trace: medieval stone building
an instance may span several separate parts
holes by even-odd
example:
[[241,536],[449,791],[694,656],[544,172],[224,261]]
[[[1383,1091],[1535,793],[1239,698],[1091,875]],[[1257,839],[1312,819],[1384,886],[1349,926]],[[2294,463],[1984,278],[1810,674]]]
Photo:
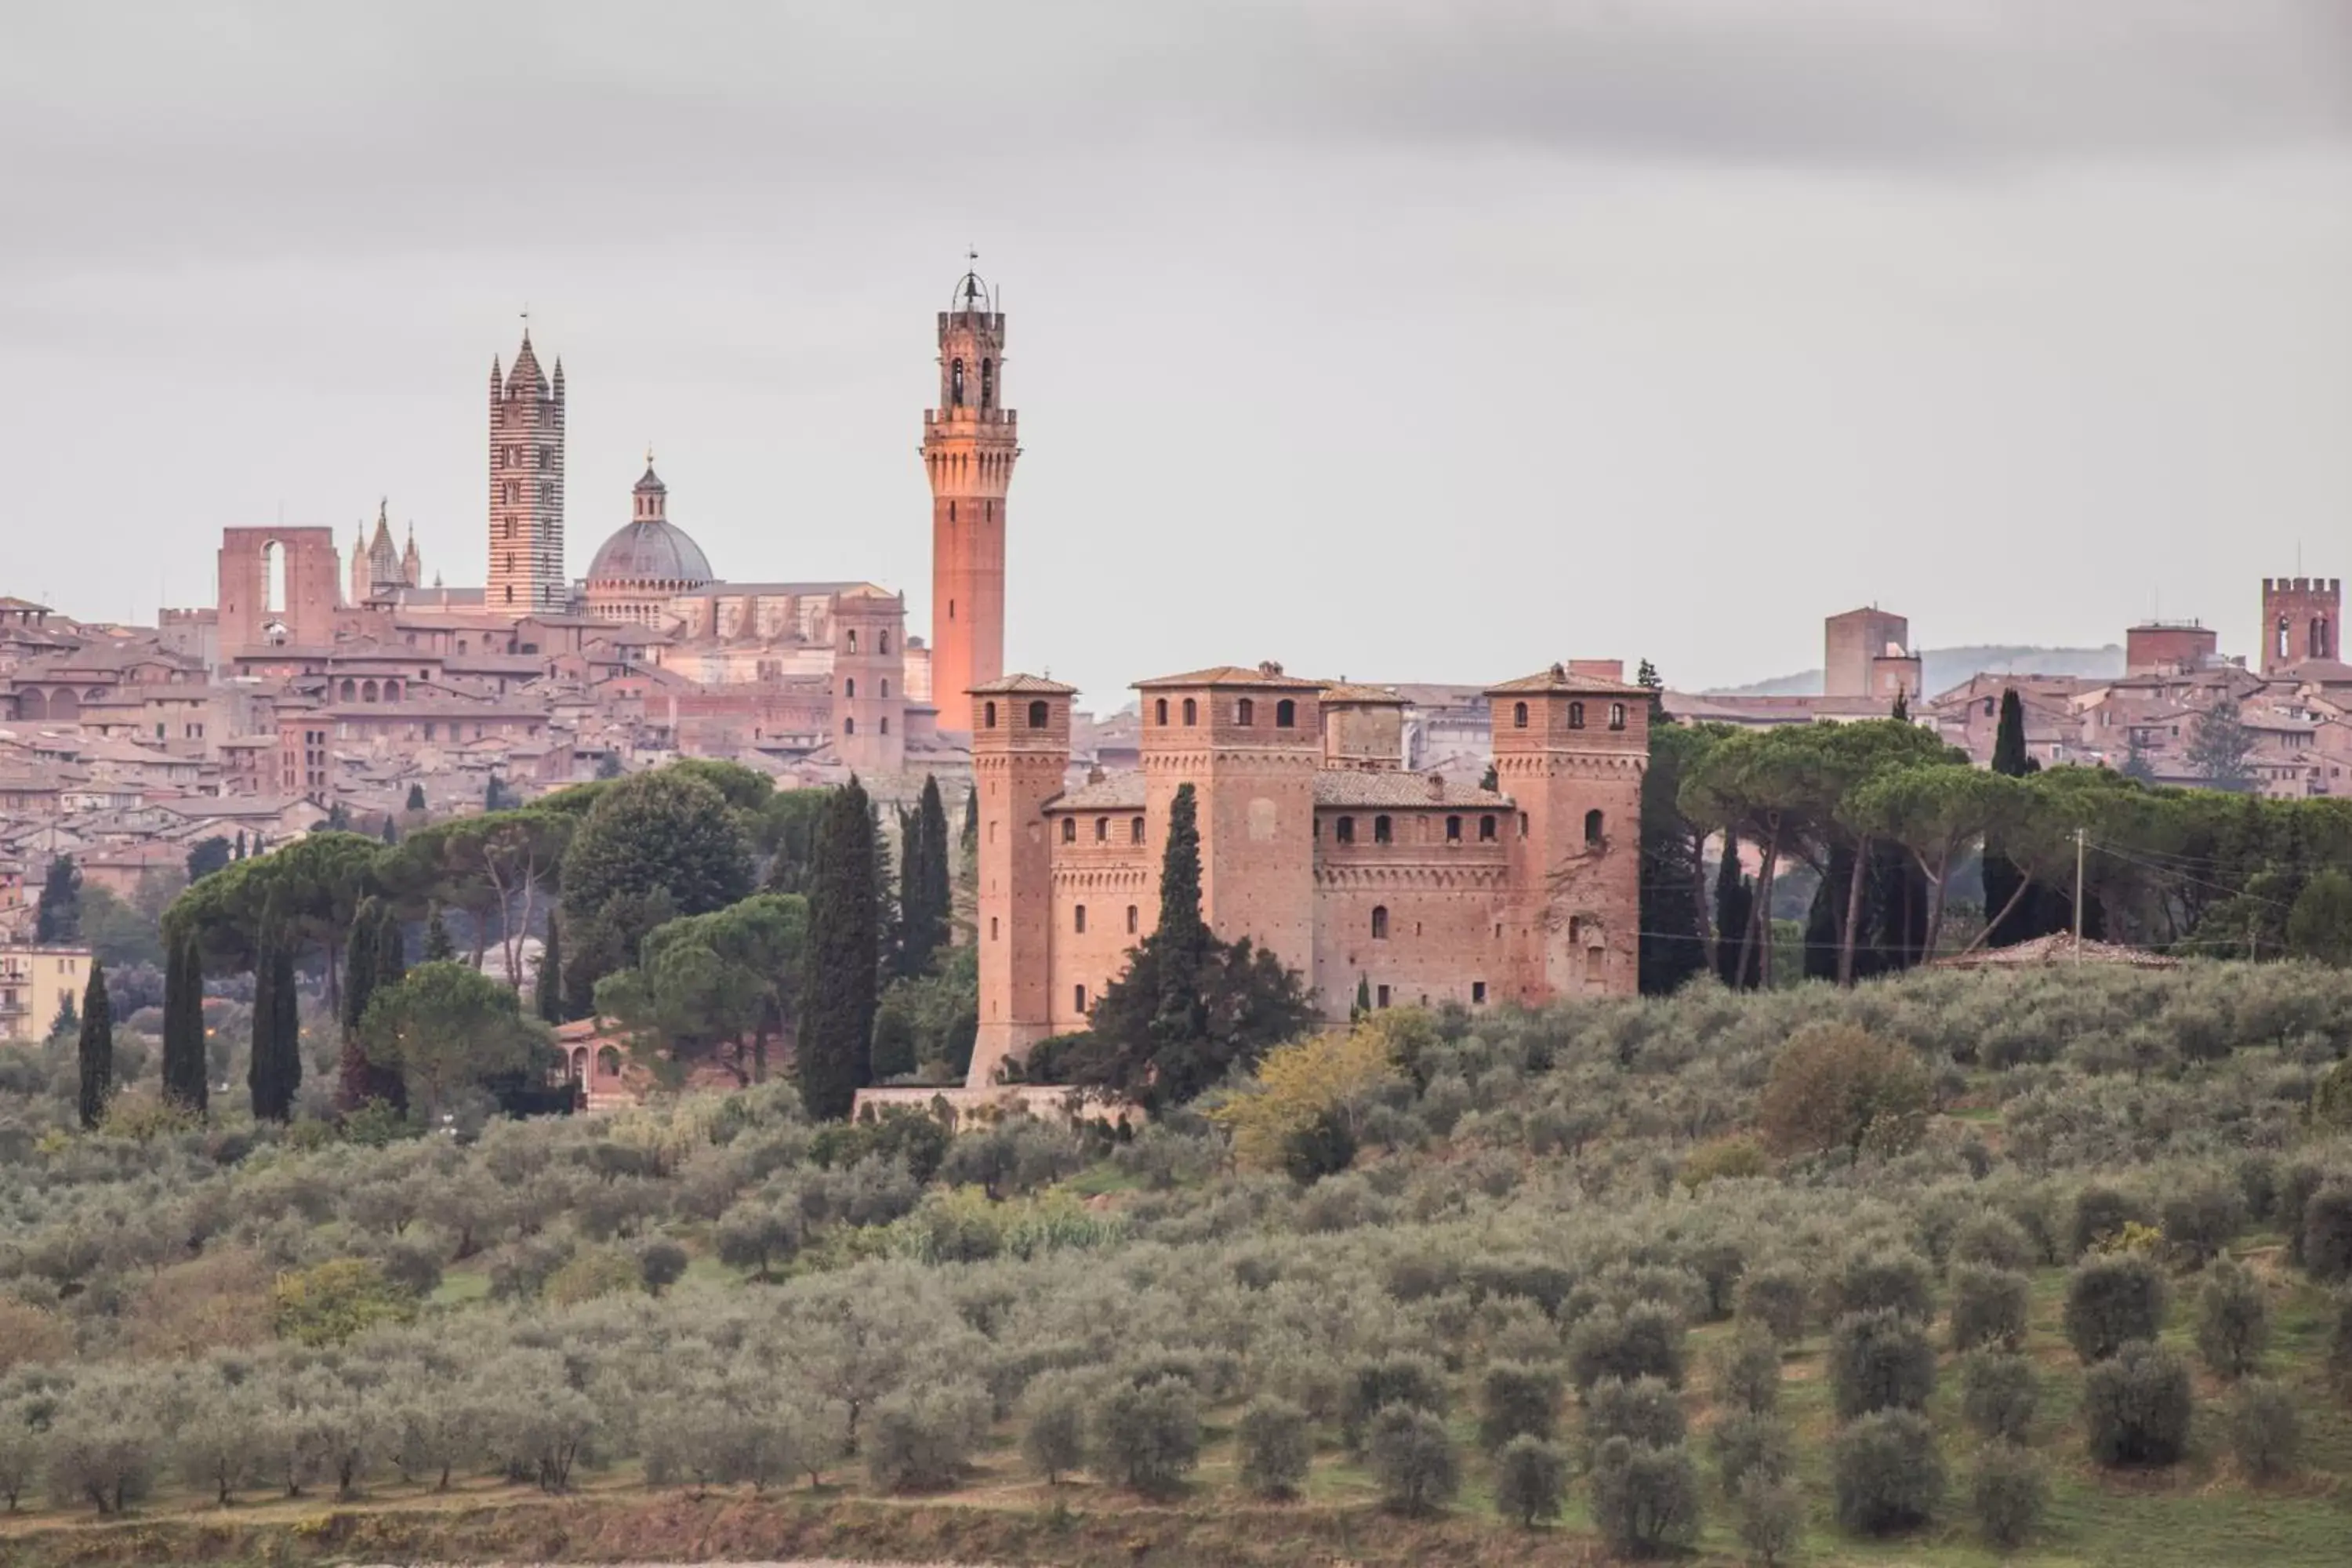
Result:
[[1200,834],[1203,915],[1223,939],[1249,938],[1301,973],[1325,1018],[1343,1021],[1360,991],[1377,1006],[1454,1001],[1474,1007],[1582,994],[1631,994],[1636,990],[1640,795],[1648,750],[1649,692],[1626,681],[1615,661],[1578,661],[1487,689],[1498,788],[1476,788],[1404,771],[1399,744],[1402,702],[1393,694],[1288,677],[1277,665],[1216,668],[1141,682],[1141,768],[1066,789],[1073,688],[1024,674],[979,684],[971,691],[972,761],[980,807],[978,933],[981,1021],[970,1081],[990,1083],[1004,1060],[1050,1035],[1085,1027],[1089,1009],[1159,920],[1158,886],[1171,805],[1181,784],[1194,786]]

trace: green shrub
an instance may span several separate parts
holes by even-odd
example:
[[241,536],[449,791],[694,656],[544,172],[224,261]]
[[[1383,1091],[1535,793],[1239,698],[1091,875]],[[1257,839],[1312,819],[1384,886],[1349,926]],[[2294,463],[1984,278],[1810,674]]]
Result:
[[1741,1321],[1760,1324],[1782,1345],[1802,1338],[1813,1290],[1811,1278],[1800,1264],[1783,1261],[1749,1269],[1738,1282],[1736,1314]]
[[1976,1264],[2005,1270],[2029,1270],[2036,1260],[2038,1249],[2023,1226],[2007,1214],[1988,1208],[1965,1219],[1955,1230],[1949,1254],[1950,1263],[1955,1266]]
[[1935,1390],[1936,1357],[1926,1330],[1916,1321],[1890,1309],[1846,1313],[1833,1329],[1827,1360],[1834,1403],[1840,1419],[1850,1420],[1874,1411],[1891,1408],[1920,1409]]
[[666,1237],[657,1237],[648,1241],[639,1249],[637,1258],[641,1285],[650,1294],[657,1296],[683,1277],[688,1266],[688,1256],[682,1246]]
[[2163,1466],[2176,1462],[2185,1453],[2192,1418],[2190,1379],[2186,1365],[2176,1356],[2147,1341],[2131,1341],[2120,1346],[2113,1356],[2092,1366],[2084,1377],[2082,1408],[2089,1451],[2095,1461],[2107,1466]]
[[1584,1431],[1589,1443],[1596,1450],[1612,1436],[1622,1436],[1659,1449],[1682,1442],[1685,1427],[1685,1414],[1675,1392],[1661,1380],[1646,1376],[1629,1381],[1612,1377],[1601,1379],[1584,1395]]
[[1237,1426],[1240,1479],[1244,1489],[1259,1498],[1277,1500],[1297,1496],[1311,1468],[1314,1437],[1307,1413],[1297,1405],[1270,1395],[1255,1400],[1244,1409]]
[[1038,1378],[1025,1392],[1022,1400],[1024,1418],[1021,1439],[1022,1453],[1033,1469],[1045,1478],[1049,1484],[1057,1484],[1064,1474],[1085,1467],[1089,1397],[1082,1381],[1066,1373]]
[[877,1489],[887,1491],[936,1490],[955,1485],[969,1458],[986,1433],[993,1405],[984,1388],[975,1384],[943,1382],[892,1393],[875,1406],[864,1447],[869,1479]]
[[1343,1439],[1350,1452],[1360,1448],[1371,1422],[1380,1410],[1390,1405],[1402,1405],[1444,1415],[1448,1402],[1444,1374],[1436,1363],[1424,1356],[1398,1354],[1358,1363],[1352,1373],[1342,1416]]
[[1570,1335],[1568,1354],[1570,1380],[1580,1392],[1605,1376],[1626,1380],[1652,1375],[1676,1388],[1682,1384],[1685,1364],[1685,1327],[1674,1311],[1654,1302],[1636,1301],[1621,1313],[1606,1307],[1598,1308],[1579,1322]]
[[2159,1221],[2167,1244],[2183,1263],[2200,1267],[2221,1254],[2243,1227],[2247,1220],[2244,1199],[2236,1187],[2215,1179],[2199,1181],[2164,1199],[2159,1209]]
[[1519,1363],[1498,1363],[1489,1366],[1481,1386],[1480,1445],[1490,1453],[1499,1450],[1515,1437],[1528,1436],[1549,1441],[1556,1432],[1559,1408],[1564,1391],[1564,1378],[1557,1368]]
[[1388,1509],[1410,1515],[1426,1514],[1444,1506],[1459,1490],[1459,1460],[1443,1419],[1426,1409],[1394,1404],[1383,1407],[1373,1418],[1366,1440],[1366,1458]]
[[1189,1383],[1176,1377],[1160,1377],[1140,1385],[1125,1382],[1114,1387],[1097,1405],[1093,1428],[1093,1447],[1104,1472],[1126,1487],[1150,1497],[1171,1494],[1197,1463],[1201,1439],[1198,1394]]
[[2119,1253],[2089,1257],[2075,1268],[2069,1280],[2063,1321],[2067,1340],[2082,1361],[2088,1363],[2112,1356],[2126,1342],[2155,1340],[2162,1327],[2168,1294],[2166,1278],[2152,1261],[2140,1254]]
[[2311,1279],[2323,1283],[2339,1283],[2352,1279],[2352,1182],[2338,1179],[2317,1189],[2303,1208],[2302,1265]]
[[1926,1322],[1935,1315],[1935,1297],[1932,1274],[1927,1261],[1916,1253],[1885,1247],[1865,1248],[1849,1253],[1841,1267],[1836,1284],[1837,1305],[1841,1314],[1889,1310]]
[[1794,1436],[1786,1420],[1770,1414],[1733,1411],[1721,1415],[1708,1436],[1723,1489],[1736,1495],[1745,1476],[1759,1471],[1774,1480],[1793,1473],[1795,1462]]
[[2196,1338],[2199,1352],[2208,1368],[2219,1376],[2235,1378],[2256,1370],[2268,1342],[2270,1326],[2267,1296],[2261,1283],[2249,1269],[2226,1257],[2217,1259],[2206,1270],[2198,1289]]
[[1662,1449],[1631,1442],[1620,1435],[1603,1443],[1594,1458],[1591,1480],[1592,1521],[1613,1552],[1625,1556],[1650,1557],[1695,1542],[1701,1523],[1701,1498],[1696,1470],[1685,1449],[1679,1445]]
[[2237,1466],[2247,1478],[2261,1483],[2292,1475],[2299,1466],[2302,1438],[2301,1423],[2294,1400],[2286,1389],[2270,1380],[2249,1378],[2241,1383],[2231,1400],[2227,1417],[2229,1437]]
[[1914,1410],[1895,1408],[1878,1410],[1849,1424],[1835,1440],[1832,1457],[1836,1518],[1848,1529],[1872,1535],[1885,1535],[1916,1528],[1931,1519],[1943,1500],[1948,1479],[1932,1427],[1925,1416]]
[[2078,1258],[2121,1236],[2127,1223],[2144,1223],[2148,1216],[2145,1205],[2133,1196],[2104,1184],[2092,1183],[2077,1192],[2071,1214],[2070,1235],[2072,1256]]
[[1805,1526],[1804,1500],[1793,1477],[1771,1478],[1753,1471],[1741,1479],[1735,1501],[1735,1523],[1738,1535],[1753,1561],[1766,1568],[1774,1568],[1790,1559],[1801,1540]]
[[2023,1443],[2038,1406],[2041,1379],[2032,1362],[2022,1355],[1997,1351],[1980,1351],[1965,1357],[1959,1363],[1962,1416],[1969,1426],[1985,1438]]
[[2305,1264],[2305,1213],[2309,1201],[2335,1174],[2328,1167],[2307,1160],[2298,1160],[2289,1164],[2280,1178],[2275,1213],[2279,1226],[2286,1237],[2288,1262],[2300,1268]]
[[1517,1519],[1524,1527],[1532,1529],[1538,1521],[1558,1519],[1568,1483],[1569,1465],[1567,1452],[1557,1445],[1524,1434],[1510,1440],[1496,1457],[1494,1488],[1496,1510],[1507,1517]]
[[2023,1544],[2039,1527],[2049,1500],[2045,1461],[2008,1441],[1988,1444],[1979,1454],[1970,1485],[1970,1504],[1979,1535],[1991,1546],[2007,1552]]
[[1953,1350],[1965,1352],[1990,1344],[2011,1349],[2021,1343],[2026,1331],[2032,1284],[2025,1274],[1982,1263],[1958,1263],[1951,1270],[1950,1338]]
[[1715,1359],[1717,1399],[1728,1408],[1747,1412],[1769,1412],[1777,1405],[1781,1373],[1780,1351],[1771,1334],[1759,1324],[1745,1324],[1721,1343]]
[[2278,1163],[2271,1154],[2257,1151],[2242,1155],[2235,1163],[2233,1174],[2249,1218],[2257,1225],[2268,1222],[2276,1212],[2280,1177]]

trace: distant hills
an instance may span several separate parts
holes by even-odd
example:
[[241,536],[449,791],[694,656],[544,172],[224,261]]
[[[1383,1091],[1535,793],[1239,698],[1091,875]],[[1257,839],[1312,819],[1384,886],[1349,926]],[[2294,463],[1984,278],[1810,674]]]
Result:
[[[2101,679],[2117,678],[2125,673],[2125,649],[2113,644],[2098,647],[2050,647],[1997,645],[1976,645],[1921,651],[1924,690],[1932,697],[1980,673],[2039,674]],[[1714,689],[1714,695],[1798,696],[1821,694],[1824,671],[1815,668],[1738,687]]]

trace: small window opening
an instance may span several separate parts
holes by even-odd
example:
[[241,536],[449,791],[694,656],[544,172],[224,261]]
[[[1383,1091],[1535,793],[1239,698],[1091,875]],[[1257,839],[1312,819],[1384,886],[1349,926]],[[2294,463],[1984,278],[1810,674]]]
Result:
[[1486,984],[1483,981],[1476,981],[1472,984],[1471,1000],[1474,1005],[1484,1005],[1486,1000]]
[[1388,844],[1393,842],[1392,825],[1391,818],[1385,815],[1375,816],[1373,822],[1373,841],[1377,844]]
[[1354,842],[1354,818],[1350,816],[1341,816],[1335,820],[1335,841],[1343,844],[1350,844]]
[[1084,934],[1087,930],[1087,910],[1084,904],[1074,906],[1074,931],[1077,934]]
[[1154,722],[1157,726],[1165,727],[1169,722],[1169,704],[1167,700],[1163,698],[1155,700],[1154,709]]
[[1247,697],[1237,700],[1235,706],[1235,721],[1237,726],[1245,727],[1254,726],[1255,717],[1255,701]]
[[1029,704],[1028,716],[1028,726],[1034,730],[1044,730],[1049,726],[1049,706],[1045,700],[1034,700]]
[[1139,923],[1139,907],[1135,905],[1128,905],[1125,911],[1125,926],[1128,934],[1137,934]]
[[1613,731],[1624,731],[1627,727],[1627,708],[1622,702],[1612,702],[1610,707],[1609,728]]
[[1602,811],[1597,808],[1588,811],[1585,815],[1583,827],[1585,843],[1589,846],[1599,846],[1604,838],[1604,816]]
[[1074,987],[1074,1007],[1079,1014],[1085,1014],[1087,1008],[1087,997],[1086,986],[1081,983]]
[[1387,1009],[1391,1005],[1391,987],[1385,984],[1375,987],[1375,1006],[1380,1009]]
[[1061,826],[1061,841],[1066,844],[1074,844],[1076,840],[1076,819],[1073,817],[1064,817]]
[[993,730],[997,725],[997,710],[993,700],[983,703],[983,728]]
[[1585,727],[1585,714],[1584,704],[1580,701],[1573,701],[1569,704],[1568,728],[1580,731]]
[[1513,711],[1513,728],[1525,729],[1528,727],[1529,718],[1528,705],[1523,700],[1514,703]]
[[1197,724],[1197,704],[1194,699],[1187,698],[1182,700],[1181,722],[1185,727],[1192,727]]
[[1478,839],[1483,842],[1495,842],[1497,837],[1497,818],[1491,814],[1480,816]]
[[1144,843],[1146,834],[1145,820],[1143,816],[1138,816],[1129,819],[1129,843],[1139,845]]
[[1448,816],[1445,820],[1445,840],[1449,843],[1459,843],[1462,838],[1462,818],[1458,816]]
[[1294,728],[1296,724],[1296,702],[1286,699],[1278,700],[1276,707],[1276,727],[1286,729]]
[[1094,840],[1098,843],[1108,842],[1108,818],[1105,816],[1097,816],[1094,823]]
[[1390,922],[1389,911],[1385,906],[1377,906],[1371,910],[1370,926],[1372,939],[1378,941],[1385,940],[1389,937]]

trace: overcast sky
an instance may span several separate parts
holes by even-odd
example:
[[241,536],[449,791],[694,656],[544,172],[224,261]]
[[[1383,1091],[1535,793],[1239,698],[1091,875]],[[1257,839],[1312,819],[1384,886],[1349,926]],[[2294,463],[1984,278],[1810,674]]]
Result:
[[906,589],[915,628],[929,627],[929,501],[915,448],[935,384],[933,322],[971,244],[1011,315],[1006,388],[1025,447],[1010,502],[1009,663],[1077,681],[1104,708],[1134,679],[1204,663],[1280,658],[1295,672],[1385,680],[1507,679],[1565,657],[1654,658],[1678,686],[1740,681],[1819,663],[1821,616],[1872,600],[1908,614],[1919,642],[2105,643],[2149,613],[2204,618],[2246,651],[2264,574],[2352,574],[2352,0],[1672,0],[701,4],[5,3],[0,9],[0,586],[92,619],[206,602],[221,526],[328,523],[345,542],[382,494],[452,584],[483,580],[487,373],[530,322],[570,380],[569,571],[622,522],[649,441],[679,521],[735,579],[862,576]]

